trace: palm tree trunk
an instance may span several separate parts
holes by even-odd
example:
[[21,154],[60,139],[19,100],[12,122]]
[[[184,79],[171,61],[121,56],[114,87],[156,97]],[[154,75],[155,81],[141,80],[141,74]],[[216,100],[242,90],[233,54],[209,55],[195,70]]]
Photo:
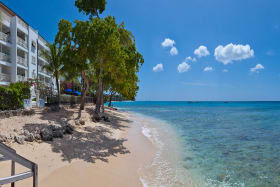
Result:
[[60,103],[60,91],[59,78],[58,73],[56,73],[56,79],[57,93],[57,97],[58,101],[57,99],[58,105],[59,107]]
[[82,71],[82,78],[85,84],[86,84],[86,88],[83,88],[82,91],[82,97],[80,106],[80,110],[84,110],[85,102],[86,94],[88,90],[89,84],[88,79],[87,79],[84,71]]

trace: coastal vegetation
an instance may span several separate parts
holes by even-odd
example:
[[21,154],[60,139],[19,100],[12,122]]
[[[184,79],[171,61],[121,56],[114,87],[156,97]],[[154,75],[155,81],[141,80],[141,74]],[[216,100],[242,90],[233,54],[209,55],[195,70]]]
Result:
[[23,108],[24,104],[24,99],[29,99],[30,97],[30,84],[27,82],[17,82],[15,83],[11,83],[8,87],[0,86],[0,110],[13,110],[21,108]]
[[74,23],[64,19],[60,20],[57,33],[53,44],[50,45],[50,51],[49,58],[50,64],[45,68],[53,73],[56,79],[58,90],[58,101],[60,92],[58,81],[60,75],[64,75],[65,79],[81,80],[81,97],[80,110],[83,110],[85,105],[85,99],[89,92],[93,92],[96,98],[96,104],[95,113],[99,114],[104,111],[104,98],[105,94],[110,94],[110,102],[115,94],[117,94],[130,100],[134,99],[138,90],[137,84],[139,80],[137,74],[144,61],[143,57],[137,50],[134,37],[132,33],[126,29],[124,23],[118,24],[115,18],[111,16],[101,18],[100,15],[105,10],[106,4],[105,0],[94,1],[92,0],[77,0],[75,4],[79,11],[89,16],[87,21],[75,20]]

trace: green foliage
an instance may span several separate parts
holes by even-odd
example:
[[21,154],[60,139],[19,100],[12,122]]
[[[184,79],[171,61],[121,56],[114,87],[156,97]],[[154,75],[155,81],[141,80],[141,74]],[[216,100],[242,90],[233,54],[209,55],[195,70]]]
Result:
[[91,16],[88,21],[82,21],[76,20],[74,24],[66,20],[61,20],[58,26],[59,30],[54,41],[62,48],[63,53],[61,55],[63,63],[61,70],[65,78],[69,80],[80,78],[82,87],[82,98],[86,95],[88,91],[95,94],[97,99],[97,108],[99,108],[104,99],[103,93],[109,90],[112,91],[111,93],[117,94],[125,98],[133,100],[137,94],[138,88],[137,84],[139,80],[137,74],[141,65],[143,64],[144,60],[141,54],[136,50],[135,39],[131,32],[125,29],[124,23],[117,24],[115,18],[111,16],[109,16],[102,19],[97,16],[104,11],[106,6],[106,0],[76,0],[75,4],[79,11]]
[[77,0],[75,1],[75,5],[79,10],[79,12],[82,12],[88,15],[92,18],[93,16],[97,16],[97,18],[99,14],[103,14],[101,13],[105,10],[106,4],[106,0]]
[[9,87],[6,87],[0,86],[0,110],[13,110],[21,108],[23,108],[24,104],[24,99],[29,99],[30,97],[30,86],[28,82],[18,82],[16,83],[11,83]]
[[30,99],[31,95],[30,90],[30,83],[28,82],[14,82],[16,83],[11,83],[9,86],[9,88],[13,89],[18,90],[20,95],[21,95],[22,99]]

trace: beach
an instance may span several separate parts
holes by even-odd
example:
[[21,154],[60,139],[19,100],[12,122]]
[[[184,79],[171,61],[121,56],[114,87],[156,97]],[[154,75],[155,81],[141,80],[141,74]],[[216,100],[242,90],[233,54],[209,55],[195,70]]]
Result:
[[[59,123],[60,120],[66,118],[69,123],[76,127],[73,134],[65,136],[61,139],[55,139],[50,142],[25,142],[22,146],[14,142],[7,144],[16,150],[18,154],[38,164],[39,170],[39,186],[43,187],[80,186],[128,186],[143,186],[139,172],[139,168],[151,164],[157,148],[142,134],[142,127],[130,120],[130,114],[111,110],[106,110],[106,116],[107,114],[111,122],[100,122],[96,123],[92,121],[90,113],[94,106],[89,106],[85,111],[80,114],[78,109],[64,109],[60,112],[46,113],[41,110],[36,111],[36,115],[30,116],[12,117],[0,120],[0,127],[1,133],[11,133],[21,131],[28,125],[34,125],[33,123],[45,125]],[[10,176],[10,162],[1,162],[0,177]],[[16,183],[17,186],[28,187],[32,185],[32,179],[27,179]],[[81,126],[75,126],[75,121],[78,116],[85,121],[85,125]],[[16,173],[27,171],[17,163],[16,168]]]

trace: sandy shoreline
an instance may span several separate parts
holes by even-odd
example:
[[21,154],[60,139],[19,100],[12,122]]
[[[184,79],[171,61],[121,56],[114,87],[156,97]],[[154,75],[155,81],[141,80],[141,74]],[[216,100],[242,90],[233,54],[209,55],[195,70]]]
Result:
[[[15,143],[9,144],[20,154],[38,164],[39,168],[39,186],[42,187],[83,186],[87,187],[96,186],[120,186],[125,187],[138,186],[142,186],[139,176],[139,168],[151,164],[156,150],[152,144],[141,132],[141,126],[131,121],[128,113],[112,111],[106,111],[111,121],[107,123],[93,123],[89,112],[78,113],[78,110],[72,109],[68,109],[63,113],[41,113],[37,111],[35,116],[29,117],[14,117],[0,120],[0,129],[3,134],[3,131],[12,132],[15,128],[20,129],[22,124],[29,123],[34,120],[38,123],[55,123],[66,116],[69,123],[74,123],[73,120],[79,117],[85,121],[87,125],[77,127],[74,134],[67,136],[62,139],[56,139],[52,142],[35,143],[25,143],[23,146]],[[10,162],[0,163],[0,177],[8,176],[10,173]],[[17,186],[26,187],[32,186],[30,179],[17,183]],[[24,171],[21,166],[16,165],[16,173]],[[93,106],[87,108],[93,109]]]

